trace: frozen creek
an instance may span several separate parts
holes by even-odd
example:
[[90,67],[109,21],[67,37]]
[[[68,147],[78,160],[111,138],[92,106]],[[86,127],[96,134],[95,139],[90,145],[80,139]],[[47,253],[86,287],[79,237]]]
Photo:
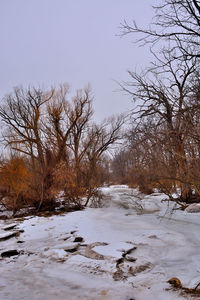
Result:
[[[184,286],[194,288],[200,280],[200,213],[190,213],[176,210],[172,212],[173,204],[160,201],[166,197],[161,194],[155,194],[148,196],[144,196],[141,200],[136,197],[136,191],[124,186],[113,186],[101,189],[107,199],[103,208],[88,208],[82,211],[65,214],[46,218],[42,217],[28,217],[23,221],[9,220],[0,222],[0,300],[57,300],[66,299],[72,300],[81,299],[142,300],[195,299],[172,290],[167,282],[172,277],[178,277]],[[10,250],[17,250],[18,255],[8,256],[3,254]],[[8,235],[12,235],[9,239]]]

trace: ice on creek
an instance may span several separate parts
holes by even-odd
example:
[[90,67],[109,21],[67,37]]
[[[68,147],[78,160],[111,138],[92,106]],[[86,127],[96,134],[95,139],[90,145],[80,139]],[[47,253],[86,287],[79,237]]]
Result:
[[[27,299],[32,300],[57,300],[65,299],[76,300],[80,299],[97,300],[128,300],[133,299],[137,300],[154,299],[163,300],[190,299],[190,295],[183,295],[179,292],[172,290],[167,281],[172,277],[178,277],[185,287],[195,287],[200,281],[200,239],[199,230],[200,222],[199,213],[191,214],[186,211],[174,210],[176,204],[166,201],[166,195],[156,193],[146,196],[142,195],[135,189],[130,189],[125,185],[100,188],[105,197],[103,208],[88,208],[84,210],[50,217],[29,217],[24,220],[0,221],[0,237],[5,237],[10,234],[14,235],[0,241],[0,253],[10,250],[17,250],[19,255],[4,258],[0,256],[0,266],[1,270],[0,283],[0,299],[17,300]],[[2,230],[13,224],[17,226],[7,231]]]

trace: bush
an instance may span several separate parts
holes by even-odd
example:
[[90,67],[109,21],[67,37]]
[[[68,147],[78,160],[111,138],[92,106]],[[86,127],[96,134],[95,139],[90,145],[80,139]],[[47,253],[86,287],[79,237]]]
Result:
[[77,184],[77,181],[76,174],[72,167],[70,167],[64,162],[62,162],[58,165],[57,165],[53,173],[53,187],[51,191],[52,193],[57,194],[61,191],[63,191],[64,203],[65,206],[67,210],[82,209],[83,207],[82,199],[83,197],[86,193],[86,189],[80,185]]
[[18,157],[14,157],[1,164],[0,170],[1,190],[2,199],[1,200],[2,204],[10,210],[13,210],[14,215],[18,210],[28,203],[26,201],[26,196],[28,192],[29,188],[29,184],[31,177],[31,175],[29,171],[23,158]]

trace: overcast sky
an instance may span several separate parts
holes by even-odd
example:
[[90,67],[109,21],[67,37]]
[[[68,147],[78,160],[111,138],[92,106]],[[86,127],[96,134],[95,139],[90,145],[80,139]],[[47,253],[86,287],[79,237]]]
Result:
[[72,91],[84,87],[90,82],[95,99],[94,106],[96,120],[100,121],[106,116],[126,111],[131,105],[129,97],[117,92],[119,88],[115,81],[128,80],[127,69],[138,70],[148,64],[149,58],[147,49],[139,47],[133,43],[134,37],[119,38],[120,24],[125,18],[128,22],[134,19],[141,25],[149,24],[153,14],[151,7],[155,0],[0,0],[0,97],[11,91],[14,86],[22,85],[25,87],[29,85],[40,85],[46,87],[66,82],[70,84]]

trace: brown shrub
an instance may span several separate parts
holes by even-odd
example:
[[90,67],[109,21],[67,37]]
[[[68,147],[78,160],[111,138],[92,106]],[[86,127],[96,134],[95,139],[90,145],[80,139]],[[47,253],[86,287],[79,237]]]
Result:
[[73,209],[80,209],[83,207],[82,198],[86,193],[86,189],[82,186],[78,184],[77,183],[77,176],[73,168],[74,167],[69,167],[65,162],[61,162],[56,168],[53,173],[54,183],[51,192],[55,194],[60,192],[58,191],[63,191],[64,193],[65,207],[70,210]]
[[28,193],[30,178],[31,180],[31,175],[29,171],[23,158],[17,157],[15,157],[3,163],[2,164],[0,168],[0,176],[2,189],[1,194],[2,192],[2,199],[1,201],[4,206],[11,210],[15,213],[16,211],[22,207],[27,204],[26,201],[26,194]]

